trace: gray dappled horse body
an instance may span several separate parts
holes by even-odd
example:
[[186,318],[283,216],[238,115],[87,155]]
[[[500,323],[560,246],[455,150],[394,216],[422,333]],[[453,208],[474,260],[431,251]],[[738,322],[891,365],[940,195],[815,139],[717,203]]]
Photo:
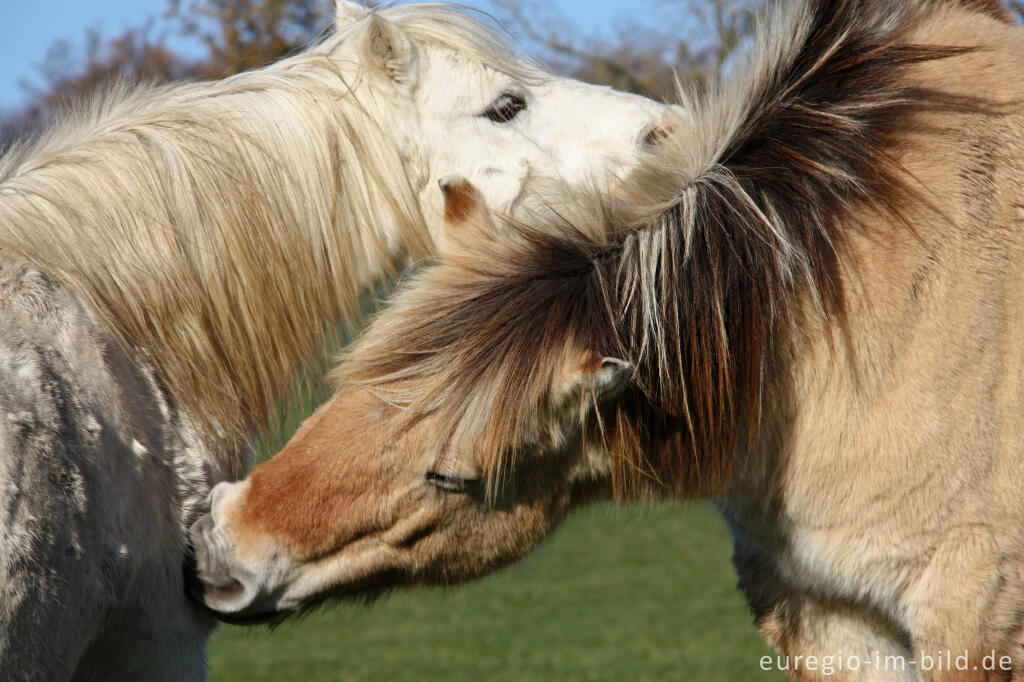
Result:
[[444,211],[435,187],[439,168],[494,179],[488,200],[513,214],[569,202],[576,191],[611,181],[640,167],[657,144],[671,108],[644,99],[554,76],[519,58],[467,11],[445,5],[408,5],[371,12],[351,2],[338,3],[337,32],[305,51],[268,67],[221,81],[115,90],[62,120],[37,140],[17,146],[0,159],[1,330],[0,449],[0,677],[12,680],[196,680],[205,677],[203,649],[214,622],[186,597],[182,574],[187,551],[186,531],[215,483],[242,477],[248,464],[250,440],[291,389],[296,368],[323,353],[324,338],[342,316],[358,314],[359,295],[381,276],[432,254]]
[[[666,150],[665,165],[637,183],[676,188],[673,204],[647,225],[595,232],[585,215],[568,215],[568,224],[506,225],[487,210],[487,178],[444,179],[447,223],[443,261],[413,277],[344,356],[337,370],[338,394],[310,418],[284,449],[243,481],[214,487],[209,512],[192,527],[203,600],[228,620],[276,620],[333,598],[358,598],[401,585],[450,584],[479,577],[524,555],[573,508],[595,498],[709,497],[718,501],[733,531],[740,582],[764,637],[786,655],[798,680],[1024,680],[1024,294],[1024,215],[1020,206],[1024,168],[1024,36],[990,0],[806,0],[781,3],[754,41],[752,57],[711,93],[692,99]],[[842,655],[861,662],[826,677],[804,663]],[[604,225],[601,198],[581,199],[579,209]],[[966,652],[967,671],[933,665]],[[866,664],[893,660],[888,670]]]
[[3,532],[0,536],[0,613],[3,677],[10,680],[121,680],[144,679],[195,680],[204,678],[203,645],[214,623],[183,597],[184,524],[190,519],[198,494],[224,474],[211,468],[206,445],[169,401],[143,352],[126,350],[73,294],[21,259],[5,258],[0,265],[0,436],[0,507],[3,511]]

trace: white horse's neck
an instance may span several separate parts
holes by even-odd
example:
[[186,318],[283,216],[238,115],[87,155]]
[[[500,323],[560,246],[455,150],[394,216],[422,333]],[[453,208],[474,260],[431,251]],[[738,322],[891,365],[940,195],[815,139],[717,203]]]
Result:
[[[0,247],[27,257],[74,289],[102,319],[147,353],[186,411],[232,438],[262,425],[270,407],[287,389],[297,365],[317,350],[327,331],[341,315],[358,311],[359,292],[407,253],[416,255],[430,248],[426,229],[400,160],[364,104],[356,102],[329,60],[313,52],[227,81],[147,90],[109,97],[88,116],[62,125],[28,150],[16,151],[0,162]],[[220,466],[240,474],[241,461]]]

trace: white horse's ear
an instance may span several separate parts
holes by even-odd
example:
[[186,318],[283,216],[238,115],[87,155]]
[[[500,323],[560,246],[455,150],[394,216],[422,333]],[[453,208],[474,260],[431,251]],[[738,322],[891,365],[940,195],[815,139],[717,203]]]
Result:
[[370,14],[366,26],[360,39],[360,48],[363,63],[374,72],[401,84],[412,85],[415,80],[414,60],[415,56],[412,41],[398,26],[376,14]]
[[336,29],[340,30],[366,17],[369,13],[366,7],[361,4],[347,0],[337,0],[336,5]]
[[629,362],[613,357],[598,357],[592,354],[590,358],[584,361],[575,376],[571,378],[569,388],[582,392],[588,392],[592,390],[594,397],[598,400],[604,400],[612,398],[619,394],[628,384],[633,374],[633,367]]

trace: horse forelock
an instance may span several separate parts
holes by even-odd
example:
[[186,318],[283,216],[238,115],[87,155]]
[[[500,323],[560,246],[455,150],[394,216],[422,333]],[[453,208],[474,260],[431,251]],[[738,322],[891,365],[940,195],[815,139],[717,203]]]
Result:
[[[551,379],[568,352],[585,351],[621,357],[635,365],[634,380],[626,393],[599,410],[586,432],[611,453],[613,486],[619,496],[640,495],[654,487],[684,495],[721,493],[740,445],[757,433],[765,385],[779,333],[807,303],[831,322],[841,322],[844,307],[840,268],[849,267],[846,245],[850,231],[870,229],[857,217],[861,211],[881,212],[900,224],[908,206],[927,204],[922,191],[900,165],[897,146],[923,114],[990,110],[984,101],[924,88],[913,80],[914,66],[963,54],[964,48],[913,44],[911,32],[952,5],[929,0],[896,4],[884,1],[820,0],[781,4],[755,37],[753,53],[728,83],[684,100],[691,126],[676,133],[677,147],[665,164],[634,180],[643,196],[653,184],[676,186],[677,199],[656,219],[634,229],[591,230],[564,225],[538,230],[512,224],[479,248],[467,246],[416,277],[344,357],[334,375],[340,387],[366,386],[389,393],[402,424],[429,416],[437,426],[432,448],[474,453],[492,480],[508,468],[523,437],[521,429],[550,397]],[[608,241],[587,235],[614,234]]]

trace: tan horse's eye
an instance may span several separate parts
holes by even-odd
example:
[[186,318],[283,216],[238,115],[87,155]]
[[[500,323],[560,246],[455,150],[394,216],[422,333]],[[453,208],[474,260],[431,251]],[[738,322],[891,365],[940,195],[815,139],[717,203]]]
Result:
[[440,489],[451,492],[466,492],[479,481],[476,479],[466,479],[451,475],[442,474],[435,471],[428,471],[426,474],[426,481],[430,484]]
[[527,109],[527,104],[524,98],[520,95],[512,93],[503,93],[483,112],[483,116],[496,123],[505,123],[511,121],[521,112]]

